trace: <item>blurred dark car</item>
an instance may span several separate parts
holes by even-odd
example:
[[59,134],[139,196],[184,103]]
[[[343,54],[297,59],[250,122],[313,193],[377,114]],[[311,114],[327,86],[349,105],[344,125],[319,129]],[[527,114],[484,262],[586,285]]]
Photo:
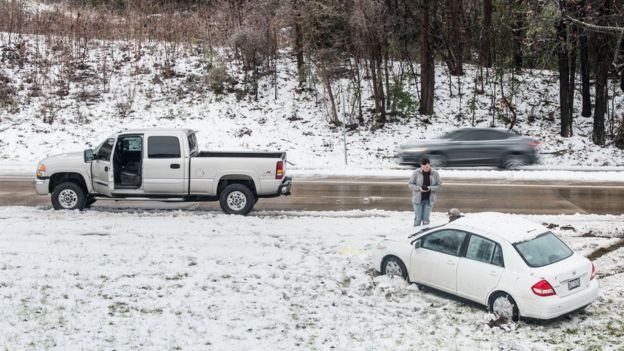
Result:
[[517,135],[504,129],[482,128],[462,128],[450,132],[436,139],[410,142],[400,145],[398,152],[399,163],[406,164],[419,165],[422,158],[427,157],[434,167],[457,166],[495,166],[501,168],[513,168],[538,162],[537,149],[539,143],[536,139]]

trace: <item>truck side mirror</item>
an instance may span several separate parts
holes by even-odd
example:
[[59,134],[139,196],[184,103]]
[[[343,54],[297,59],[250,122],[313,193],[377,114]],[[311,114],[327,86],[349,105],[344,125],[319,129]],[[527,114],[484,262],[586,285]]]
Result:
[[86,149],[84,152],[83,157],[84,155],[84,162],[87,163],[91,162],[95,159],[94,154],[92,149]]
[[414,248],[417,249],[421,247],[421,240],[419,239],[418,241],[417,239],[414,243]]

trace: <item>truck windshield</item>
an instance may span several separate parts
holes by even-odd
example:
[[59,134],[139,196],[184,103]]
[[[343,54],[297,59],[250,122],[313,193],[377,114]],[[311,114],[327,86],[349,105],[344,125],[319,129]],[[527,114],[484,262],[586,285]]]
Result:
[[542,267],[562,260],[570,256],[574,253],[567,245],[551,232],[546,232],[533,239],[513,244],[513,245],[521,256],[530,267]]

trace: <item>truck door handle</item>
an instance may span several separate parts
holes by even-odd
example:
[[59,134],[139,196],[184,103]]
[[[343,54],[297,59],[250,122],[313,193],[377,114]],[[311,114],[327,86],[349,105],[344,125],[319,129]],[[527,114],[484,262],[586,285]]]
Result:
[[105,173],[106,172],[108,172],[108,168],[106,165],[104,168]]
[[180,168],[180,164],[170,164],[170,168],[173,169],[178,169]]

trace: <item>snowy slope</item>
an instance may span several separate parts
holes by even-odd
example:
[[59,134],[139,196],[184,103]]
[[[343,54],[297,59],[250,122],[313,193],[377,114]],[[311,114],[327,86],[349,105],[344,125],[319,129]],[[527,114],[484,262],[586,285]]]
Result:
[[[0,34],[0,39],[3,61],[0,72],[10,79],[15,102],[11,109],[0,109],[0,160],[36,162],[49,154],[83,149],[97,145],[107,136],[122,129],[158,127],[186,127],[198,130],[200,147],[206,149],[288,150],[289,160],[301,168],[330,169],[344,165],[343,128],[330,128],[326,100],[322,85],[310,81],[303,91],[297,88],[294,60],[288,51],[282,51],[278,66],[277,85],[269,75],[260,81],[258,101],[247,95],[237,97],[236,91],[243,90],[241,65],[228,52],[210,53],[203,47],[191,44],[174,48],[175,74],[171,79],[162,75],[165,57],[171,57],[172,47],[161,43],[148,43],[140,47],[124,42],[90,41],[86,47],[72,47],[65,38]],[[451,90],[445,66],[437,66],[436,116],[395,117],[382,129],[372,130],[370,82],[365,80],[363,99],[366,124],[346,133],[349,167],[387,167],[395,165],[394,151],[401,142],[435,136],[453,128],[471,125],[472,113],[468,103],[473,96],[476,67],[466,66],[467,74],[459,79],[453,78]],[[559,123],[549,117],[557,115],[557,82],[555,73],[544,71],[527,71],[513,78],[516,95],[513,101],[519,117],[517,132],[541,139],[542,164],[555,167],[624,165],[624,152],[611,146],[603,148],[592,145],[590,137],[592,119],[576,115],[574,125],[575,137],[568,139],[558,137]],[[236,84],[227,85],[231,92],[216,96],[204,83],[212,67],[224,65]],[[490,87],[486,85],[484,94],[475,95],[474,112],[477,126],[489,126],[492,120],[489,110],[491,102]],[[64,66],[60,64],[67,56],[63,47],[87,55],[82,58],[74,56],[75,70],[69,79]],[[624,96],[617,89],[613,106],[618,117],[623,113]],[[402,83],[413,99],[417,102],[417,86],[412,78]],[[334,92],[349,91],[346,80],[334,83]],[[47,71],[38,70],[34,62],[47,60],[52,64]],[[21,67],[17,46],[18,42],[23,44],[25,56]],[[500,114],[510,116],[499,101],[496,106]],[[58,87],[62,81],[70,87],[66,92]],[[500,118],[493,122],[498,127],[506,127]],[[345,93],[348,106],[352,94]],[[512,76],[506,76],[507,82],[511,85]],[[457,94],[460,83],[463,95]]]

